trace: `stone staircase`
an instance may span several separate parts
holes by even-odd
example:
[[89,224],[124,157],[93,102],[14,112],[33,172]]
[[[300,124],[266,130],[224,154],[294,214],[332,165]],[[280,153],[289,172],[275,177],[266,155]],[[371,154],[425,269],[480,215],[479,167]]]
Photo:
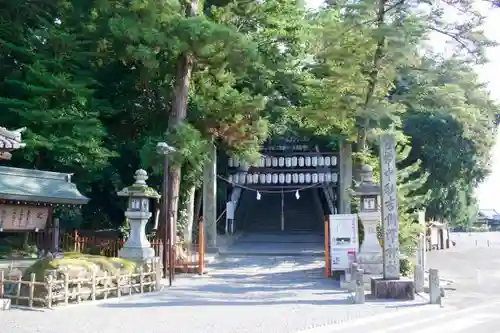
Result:
[[[254,232],[276,232],[281,231],[281,193],[260,193],[261,199],[257,200],[255,191],[243,191],[236,213],[237,229]],[[307,189],[299,192],[300,198],[297,200],[295,196],[295,192],[290,192],[284,193],[284,232],[321,232],[323,229],[323,213],[317,197],[317,189]]]

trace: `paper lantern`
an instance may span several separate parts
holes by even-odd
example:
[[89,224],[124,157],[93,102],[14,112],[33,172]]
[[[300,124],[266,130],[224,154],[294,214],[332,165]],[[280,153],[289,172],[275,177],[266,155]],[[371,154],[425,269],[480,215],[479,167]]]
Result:
[[266,173],[266,182],[267,184],[271,184],[272,182],[272,176],[269,172],[267,175]]
[[304,183],[305,179],[305,178],[304,174],[300,173],[302,174],[299,174],[299,183],[302,183],[300,184]]
[[311,174],[307,173],[304,175],[305,179],[305,183],[311,183]]
[[319,173],[318,176],[318,181],[321,183],[325,182],[325,177],[324,173]]
[[253,179],[253,183],[255,184],[259,183],[259,174],[254,174],[252,175]]
[[265,184],[266,182],[266,175],[264,174],[260,174],[259,177],[259,181],[261,184]]
[[319,174],[316,173],[312,174],[312,183],[318,183],[318,175]]
[[284,184],[285,182],[285,176],[282,172],[281,174],[280,172],[278,180],[280,184]]
[[273,174],[272,176],[272,180],[273,184],[279,183],[278,182],[278,176],[277,174]]

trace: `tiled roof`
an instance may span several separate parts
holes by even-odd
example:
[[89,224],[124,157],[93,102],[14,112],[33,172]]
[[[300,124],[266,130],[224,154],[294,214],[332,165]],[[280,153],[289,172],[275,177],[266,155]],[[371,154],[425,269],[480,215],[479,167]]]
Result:
[[25,144],[21,142],[21,134],[23,130],[24,132],[24,128],[13,131],[10,131],[5,128],[1,127],[0,128],[0,150],[3,151],[8,151],[17,149],[21,148],[25,146]]
[[89,199],[81,194],[74,183],[71,182],[71,174],[7,167],[0,167],[0,199],[33,202],[37,202],[57,204],[66,204],[79,205],[88,203]]
[[497,216],[500,214],[494,209],[480,209],[479,212],[479,214],[487,218],[491,219],[495,219],[495,216]]

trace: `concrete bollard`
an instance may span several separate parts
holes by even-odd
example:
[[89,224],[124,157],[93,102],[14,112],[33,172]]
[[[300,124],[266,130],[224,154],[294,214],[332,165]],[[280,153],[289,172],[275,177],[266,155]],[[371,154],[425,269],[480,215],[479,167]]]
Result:
[[425,273],[424,268],[420,265],[416,265],[415,267],[414,274],[414,278],[415,292],[418,293],[423,293],[425,288]]
[[0,311],[5,311],[10,310],[11,302],[11,300],[10,299],[6,299],[2,298],[1,300],[0,298]]
[[437,269],[429,269],[429,294],[430,304],[441,304],[441,291],[440,284],[439,273]]
[[363,270],[358,268],[354,273],[355,279],[355,296],[354,303],[359,304],[364,304],[365,302],[365,292],[364,287]]

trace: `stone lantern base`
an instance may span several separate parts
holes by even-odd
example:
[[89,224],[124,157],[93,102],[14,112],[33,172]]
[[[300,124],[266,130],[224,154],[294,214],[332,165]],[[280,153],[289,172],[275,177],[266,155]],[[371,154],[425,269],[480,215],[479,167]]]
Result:
[[147,261],[153,259],[155,256],[155,252],[153,248],[149,247],[123,247],[122,249],[118,251],[118,256],[121,258],[134,260],[139,261]]

